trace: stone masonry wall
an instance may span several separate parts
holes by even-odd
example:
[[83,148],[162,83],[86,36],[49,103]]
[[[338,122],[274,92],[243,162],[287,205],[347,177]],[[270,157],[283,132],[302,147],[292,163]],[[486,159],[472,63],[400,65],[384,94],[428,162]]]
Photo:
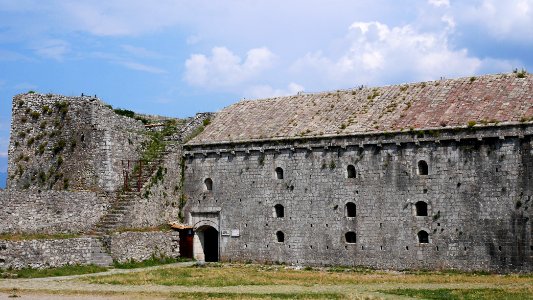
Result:
[[117,115],[108,107],[96,98],[88,97],[70,97],[48,94],[22,94],[14,97],[12,108],[12,121],[9,151],[8,178],[7,188],[11,190],[25,190],[34,191],[51,189],[56,190],[75,190],[114,191],[122,185],[122,159],[138,159],[140,144],[146,139],[142,123],[133,119]]
[[124,232],[122,233],[115,233],[109,236],[105,240],[106,246],[111,254],[113,260],[120,262],[126,262],[130,260],[141,261],[155,257],[179,257],[179,232]]
[[0,192],[0,229],[0,233],[12,233],[16,232],[33,233],[75,233],[84,232],[90,229],[103,215],[109,207],[109,199],[91,192],[45,191],[33,194],[21,191],[4,190]]
[[[185,192],[188,200],[185,210],[188,222],[197,229],[209,225],[219,230],[220,258],[227,261],[263,261],[313,265],[358,265],[384,269],[445,269],[507,271],[533,271],[533,245],[531,219],[533,188],[533,155],[532,126],[520,126],[461,129],[438,132],[421,132],[343,137],[332,139],[299,140],[266,143],[190,146],[186,153]],[[427,205],[427,216],[417,216],[416,203],[421,201]],[[421,174],[417,164],[424,160],[428,166],[428,175]],[[356,205],[355,217],[347,216],[347,206],[350,202]],[[284,217],[276,217],[274,207],[278,203],[284,207]],[[427,243],[421,241],[418,235],[422,230],[429,234]],[[355,170],[356,178],[347,178],[350,164]],[[212,190],[208,190],[204,182],[208,177],[213,181]],[[277,179],[277,167],[283,168],[283,179]],[[278,242],[277,231],[284,232],[284,242]]]
[[12,241],[0,240],[0,269],[41,268],[59,267],[66,265],[86,265],[90,264],[101,265],[108,265],[112,262],[111,257],[103,251],[102,244],[97,238],[89,237],[82,237],[78,238],[49,240],[32,240]]
[[141,261],[154,257],[179,257],[179,232],[172,232],[129,232],[117,233],[100,238],[94,237],[84,237],[64,239],[41,239],[16,241],[6,240],[0,240],[0,269],[40,268],[58,267],[66,265],[85,265],[92,264],[106,266],[111,265],[113,261],[126,262],[130,260]]
[[131,208],[126,214],[122,223],[122,227],[127,228],[139,228],[156,226],[178,220],[179,210],[179,200],[181,188],[181,179],[182,177],[179,163],[181,155],[181,145],[167,146],[169,153],[164,157],[161,166],[161,176],[153,175],[151,179],[142,189],[140,195],[136,197],[132,204]]

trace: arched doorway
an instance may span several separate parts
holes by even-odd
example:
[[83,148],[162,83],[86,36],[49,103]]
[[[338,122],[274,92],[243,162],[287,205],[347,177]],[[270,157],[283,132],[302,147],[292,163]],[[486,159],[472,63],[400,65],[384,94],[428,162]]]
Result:
[[[199,252],[203,252],[203,257],[206,262],[217,262],[219,259],[219,233],[214,227],[207,225],[199,227],[196,231],[200,244],[201,248],[194,251],[195,253],[200,254]],[[201,257],[196,257],[197,259],[201,259]]]

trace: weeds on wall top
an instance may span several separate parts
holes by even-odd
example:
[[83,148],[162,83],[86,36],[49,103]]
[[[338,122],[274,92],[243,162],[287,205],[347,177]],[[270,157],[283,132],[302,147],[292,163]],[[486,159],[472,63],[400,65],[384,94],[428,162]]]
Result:
[[149,120],[143,117],[138,115],[133,111],[119,108],[115,109],[109,104],[104,104],[104,106],[112,110],[113,110],[114,113],[118,115],[127,117],[132,118],[136,120],[140,121],[145,125],[149,123]]
[[513,71],[514,74],[516,74],[516,77],[519,78],[525,78],[528,74],[527,70],[523,68],[520,70],[519,70],[515,68]]
[[210,118],[205,118],[207,119],[204,119],[201,126],[199,126],[196,128],[185,138],[184,139],[183,143],[186,143],[194,138],[204,131],[206,126],[208,126],[211,122]]
[[125,116],[130,118],[134,118],[136,113],[130,110],[117,108],[112,110],[118,115]]

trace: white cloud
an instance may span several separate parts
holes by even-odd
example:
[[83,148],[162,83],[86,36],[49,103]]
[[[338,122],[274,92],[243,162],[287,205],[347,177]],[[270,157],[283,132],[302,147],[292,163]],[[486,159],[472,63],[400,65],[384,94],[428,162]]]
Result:
[[185,65],[186,69],[185,74],[185,79],[190,85],[209,87],[228,87],[240,84],[255,77],[265,70],[272,66],[276,56],[267,48],[255,48],[248,51],[244,60],[226,48],[224,47],[214,47],[211,52],[211,56],[207,56],[203,54],[193,54],[186,60]]
[[29,61],[32,60],[28,57],[24,55],[11,51],[0,49],[0,61]]
[[0,152],[0,157],[3,158],[5,157],[6,159],[8,157],[8,153],[6,152]]
[[135,56],[143,58],[161,58],[164,57],[160,54],[142,47],[138,47],[130,45],[122,45],[121,48],[127,52]]
[[294,83],[290,83],[286,89],[276,89],[268,85],[258,85],[248,88],[245,94],[245,97],[254,99],[274,97],[291,95],[295,95],[299,92],[304,92],[304,87],[298,84]]
[[428,0],[428,3],[437,7],[442,7],[440,6],[449,7],[450,5],[450,4],[449,0]]
[[455,9],[455,13],[461,20],[465,26],[480,26],[486,29],[488,34],[499,39],[512,39],[520,41],[526,40],[532,43],[533,39],[533,31],[530,29],[533,28],[533,0],[509,0],[505,1],[493,0],[482,0],[476,5],[460,3]]
[[203,39],[198,35],[192,35],[187,37],[186,42],[187,45],[194,45],[200,42]]
[[441,17],[441,21],[445,23],[447,28],[452,30],[456,27],[456,23],[454,17],[453,17],[449,15],[445,15]]
[[145,72],[155,74],[164,74],[168,72],[164,70],[156,67],[155,67],[139,63],[130,61],[117,61],[117,63],[126,67],[133,70]]
[[65,11],[69,19],[72,26],[89,32],[95,35],[104,36],[133,35],[157,31],[163,28],[178,24],[190,9],[187,3],[181,1],[169,0],[159,0],[155,2],[148,1],[118,0],[98,2],[96,5],[94,1],[66,1],[58,2],[60,9]]
[[347,37],[348,48],[339,56],[335,57],[327,56],[320,52],[309,53],[295,62],[291,68],[294,73],[302,75],[311,74],[319,77],[318,81],[327,81],[330,85],[353,86],[359,84],[381,84],[400,79],[408,81],[428,80],[438,78],[442,76],[451,77],[464,76],[473,74],[483,66],[485,61],[476,57],[470,56],[467,49],[455,49],[447,42],[450,31],[448,27],[439,32],[419,32],[409,25],[397,27],[390,27],[379,22],[357,22],[350,25]]
[[49,39],[51,40],[46,40],[37,45],[34,46],[34,49],[37,54],[45,58],[53,59],[58,61],[62,61],[64,57],[70,50],[70,46],[68,42],[61,40],[53,39]]
[[[166,70],[139,62],[133,61],[125,57],[116,55],[111,53],[99,52],[93,52],[90,56],[97,59],[101,59],[107,61],[111,63],[120,65],[132,70],[145,72],[155,74],[164,74],[168,73]],[[143,48],[135,48],[139,55],[144,53]]]

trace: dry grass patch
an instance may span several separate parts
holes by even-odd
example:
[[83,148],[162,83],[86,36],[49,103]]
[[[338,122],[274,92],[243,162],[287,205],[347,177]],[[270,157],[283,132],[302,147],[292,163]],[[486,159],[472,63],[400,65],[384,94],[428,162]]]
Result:
[[197,265],[189,267],[176,267],[145,271],[128,274],[121,274],[98,276],[80,279],[86,282],[102,284],[139,285],[198,286],[219,287],[226,286],[249,285],[296,285],[301,286],[324,285],[366,284],[389,283],[418,284],[441,284],[456,283],[463,284],[470,283],[475,284],[518,285],[533,286],[533,277],[516,275],[494,275],[459,273],[425,272],[421,274],[412,274],[401,272],[376,271],[365,269],[309,269],[297,270],[291,267],[279,266],[248,265],[236,264],[207,264],[201,268]]
[[[82,299],[115,299],[119,300],[126,299],[130,300],[161,299],[230,299],[240,299],[244,300],[253,299],[347,299],[346,296],[340,293],[315,293],[311,292],[297,293],[272,293],[260,294],[256,293],[208,292],[129,292],[107,291],[87,291],[65,290],[60,291],[48,290],[0,289],[0,292],[9,293],[9,298],[32,298],[37,299],[44,298],[49,299],[53,298],[60,299],[72,299],[72,296]],[[365,297],[365,300],[374,298]]]
[[42,234],[40,233],[30,234],[8,233],[4,233],[6,234],[0,234],[0,240],[16,241],[31,240],[55,239],[67,239],[83,237],[79,234]]

